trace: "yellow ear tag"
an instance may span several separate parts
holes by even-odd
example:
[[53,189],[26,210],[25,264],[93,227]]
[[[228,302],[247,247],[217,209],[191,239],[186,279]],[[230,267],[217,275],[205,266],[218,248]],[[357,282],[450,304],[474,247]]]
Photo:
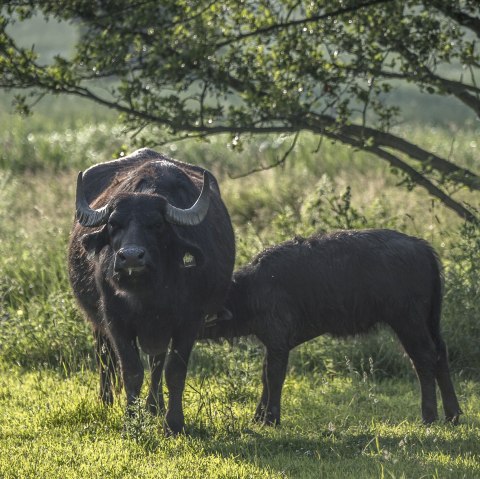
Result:
[[194,257],[191,253],[187,252],[184,254],[183,261],[183,267],[185,268],[194,267],[196,266],[196,262]]

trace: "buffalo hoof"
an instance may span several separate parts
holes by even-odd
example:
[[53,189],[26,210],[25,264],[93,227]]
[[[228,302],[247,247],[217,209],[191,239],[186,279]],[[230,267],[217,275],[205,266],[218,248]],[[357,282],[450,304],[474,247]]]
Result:
[[167,413],[164,422],[164,430],[165,436],[169,437],[171,436],[175,436],[184,432],[184,419],[183,415],[175,415]]
[[254,422],[264,425],[269,426],[279,426],[280,424],[280,416],[279,414],[275,414],[271,411],[260,410],[262,411],[257,411],[254,416]]
[[459,411],[454,414],[450,415],[447,415],[445,418],[445,422],[449,423],[456,426],[459,422],[460,415],[464,413],[461,411]]

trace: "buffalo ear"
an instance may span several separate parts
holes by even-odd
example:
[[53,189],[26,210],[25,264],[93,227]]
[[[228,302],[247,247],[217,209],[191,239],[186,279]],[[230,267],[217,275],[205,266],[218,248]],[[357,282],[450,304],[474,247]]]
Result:
[[180,267],[184,268],[197,267],[201,267],[205,262],[205,257],[202,250],[197,246],[190,242],[186,242],[182,241],[179,245],[179,253]]
[[183,254],[181,255],[180,264],[180,268],[186,268],[202,266],[205,262],[205,258],[201,249],[191,245],[187,245],[189,246],[185,246]]
[[100,229],[94,232],[83,235],[80,240],[84,249],[86,250],[89,258],[91,258],[99,253],[108,243],[108,236],[107,227],[105,226]]
[[185,237],[180,228],[173,227],[175,238],[176,252],[175,257],[179,263],[181,268],[200,267],[205,263],[205,256],[201,247],[189,238]]

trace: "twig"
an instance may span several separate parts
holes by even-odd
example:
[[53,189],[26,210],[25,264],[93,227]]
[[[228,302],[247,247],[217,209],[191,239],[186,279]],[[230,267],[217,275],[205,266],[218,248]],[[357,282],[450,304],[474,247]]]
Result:
[[241,34],[222,42],[217,43],[215,47],[220,48],[229,45],[239,40],[242,40],[253,36],[265,34],[277,30],[293,26],[303,25],[325,19],[330,17],[334,17],[354,12],[360,9],[384,3],[389,3],[395,0],[372,0],[362,4],[341,8],[337,10],[314,16],[307,18],[303,18],[281,23],[278,23],[252,31]]
[[291,145],[281,158],[269,165],[257,167],[250,170],[244,173],[237,175],[228,175],[232,179],[236,179],[243,178],[255,173],[267,170],[272,169],[285,163],[286,160],[290,154],[293,150],[297,142],[300,132],[298,131],[295,135],[293,141]]

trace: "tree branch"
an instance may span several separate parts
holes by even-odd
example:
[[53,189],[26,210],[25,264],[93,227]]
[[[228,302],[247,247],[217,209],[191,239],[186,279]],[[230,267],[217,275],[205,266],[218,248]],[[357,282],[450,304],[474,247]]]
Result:
[[452,19],[458,23],[462,26],[471,29],[480,39],[480,18],[473,17],[460,10],[453,9],[455,8],[447,2],[443,1],[436,1],[432,2],[424,2],[425,6],[429,6],[433,5],[433,7],[442,12],[446,16]]
[[354,138],[359,141],[366,142],[369,138],[373,139],[375,145],[389,147],[408,155],[412,159],[432,168],[445,175],[452,177],[458,182],[473,190],[480,191],[480,177],[473,172],[465,168],[461,168],[447,160],[391,133],[385,132],[368,127],[353,124],[343,125],[337,125],[335,118],[324,115],[319,115],[311,113],[309,116],[313,116],[320,124],[316,126],[310,125],[313,132],[317,133],[321,133],[325,127],[331,128],[342,133]]
[[[464,91],[470,92],[476,94],[480,94],[480,89],[477,85],[472,85],[453,80],[447,79],[427,70],[427,78],[436,82],[446,91],[453,94],[457,92]],[[422,81],[422,78],[418,76],[418,71],[415,71],[415,74],[411,74],[375,69],[370,69],[369,73],[379,78],[394,79],[416,82]],[[359,74],[358,70],[350,69],[355,74]],[[342,66],[342,68],[348,69],[348,67]]]
[[354,12],[360,9],[384,3],[390,3],[396,0],[371,0],[362,4],[358,4],[350,7],[341,8],[336,10],[319,15],[312,16],[312,17],[293,20],[287,22],[277,23],[242,34],[236,36],[222,42],[218,42],[216,45],[217,49],[245,39],[254,36],[262,35],[293,26],[303,25],[316,22],[331,17],[335,17]]
[[[467,92],[467,86],[460,82],[457,82],[440,77],[434,73],[422,63],[418,61],[418,59],[415,53],[411,52],[405,44],[399,41],[395,47],[395,51],[400,55],[405,58],[412,68],[416,69],[417,74],[420,73],[417,77],[416,81],[421,83],[424,82],[424,78],[429,80],[430,84],[441,87],[456,97],[475,112],[480,119],[480,99],[472,95]],[[474,85],[468,88],[478,95],[479,91],[477,87]]]
[[469,222],[477,222],[478,220],[476,216],[462,205],[449,196],[416,170],[396,156],[376,146],[367,146],[362,142],[341,134],[333,134],[325,131],[325,135],[333,139],[338,139],[344,143],[349,144],[364,151],[370,152],[387,161],[392,166],[397,168],[405,173],[414,183],[419,185],[426,189],[431,195],[437,198],[448,208],[456,212],[462,218]]
[[[200,134],[205,136],[223,133],[248,133],[257,134],[280,133],[297,133],[302,129],[309,130],[315,133],[323,133],[326,128],[333,128],[344,134],[355,137],[358,142],[365,143],[369,138],[373,138],[377,146],[386,146],[405,153],[413,159],[440,172],[453,178],[473,190],[480,191],[480,177],[470,170],[458,166],[426,150],[395,135],[370,128],[352,124],[344,125],[339,125],[334,118],[327,115],[308,114],[317,119],[319,124],[304,123],[291,121],[294,126],[281,126],[243,127],[223,125],[215,126],[194,125],[188,124],[181,125],[181,129],[187,132]],[[78,91],[64,90],[65,93],[76,94],[123,113],[157,124],[166,126],[170,128],[179,129],[179,125],[174,125],[172,121],[147,112],[141,111],[103,99],[86,88],[76,87]]]
[[255,173],[267,170],[272,169],[281,165],[283,165],[293,150],[297,142],[300,132],[298,131],[295,135],[294,139],[291,145],[287,150],[282,156],[281,158],[274,162],[268,165],[254,168],[244,173],[237,175],[229,175],[229,177],[233,179],[237,179],[245,177]]

